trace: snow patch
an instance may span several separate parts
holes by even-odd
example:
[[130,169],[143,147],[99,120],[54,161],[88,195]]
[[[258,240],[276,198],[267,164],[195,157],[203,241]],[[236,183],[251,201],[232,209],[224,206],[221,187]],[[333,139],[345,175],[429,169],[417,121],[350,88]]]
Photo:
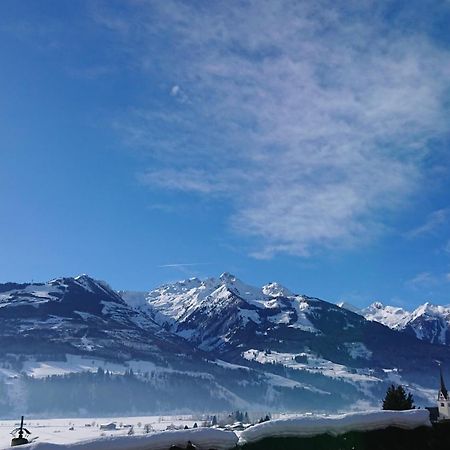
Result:
[[301,353],[297,354],[283,353],[273,351],[267,352],[254,349],[250,349],[242,353],[243,358],[251,361],[255,361],[261,364],[280,364],[295,370],[303,370],[312,373],[320,373],[328,377],[340,379],[357,384],[363,382],[380,382],[380,379],[372,375],[370,369],[351,369],[346,366],[329,361],[310,353]]
[[294,294],[289,290],[283,286],[275,282],[273,282],[263,286],[262,289],[263,294],[273,297],[287,297],[294,296]]
[[373,353],[361,342],[351,342],[353,343],[348,343],[344,344],[346,347],[351,358],[354,359],[369,359],[371,358]]
[[249,321],[250,320],[257,324],[261,323],[261,321],[258,312],[255,310],[242,309],[239,311],[239,315],[243,320],[243,325],[245,326]]

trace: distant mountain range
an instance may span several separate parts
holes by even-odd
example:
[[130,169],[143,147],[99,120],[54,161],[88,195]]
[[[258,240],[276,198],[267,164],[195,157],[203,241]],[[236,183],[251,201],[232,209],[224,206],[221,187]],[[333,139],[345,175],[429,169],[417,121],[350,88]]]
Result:
[[379,302],[374,302],[368,308],[359,309],[354,306],[347,303],[341,303],[340,306],[361,315],[369,320],[381,323],[392,329],[414,334],[417,338],[431,343],[449,345],[450,343],[450,306],[433,305],[428,302],[418,307],[413,311],[408,311],[400,307],[386,306]]
[[60,278],[44,283],[0,283],[0,412],[4,415],[25,410],[33,414],[78,414],[147,413],[201,410],[216,411],[237,408],[253,410],[332,411],[379,404],[389,382],[405,383],[422,405],[433,400],[438,383],[436,360],[450,368],[450,349],[447,336],[448,313],[444,307],[425,305],[412,313],[375,303],[365,310],[358,310],[348,305],[336,305],[317,298],[296,294],[274,282],[258,288],[250,286],[226,272],[219,277],[202,280],[194,278],[162,286],[150,292],[116,292],[105,283],[86,276]]

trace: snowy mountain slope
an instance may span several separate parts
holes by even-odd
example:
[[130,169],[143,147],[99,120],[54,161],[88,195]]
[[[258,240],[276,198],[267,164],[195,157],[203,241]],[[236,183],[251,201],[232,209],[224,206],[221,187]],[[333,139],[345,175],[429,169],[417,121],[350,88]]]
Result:
[[380,302],[375,302],[366,308],[360,310],[346,303],[339,306],[364,316],[368,320],[381,323],[392,329],[406,332],[414,335],[419,339],[436,344],[450,345],[450,306],[445,306],[435,305],[428,303],[421,305],[413,311],[408,311],[402,308],[398,307],[384,305]]
[[385,325],[393,329],[399,330],[404,329],[407,323],[411,318],[409,312],[400,307],[386,306],[379,302],[374,302],[368,307],[360,310],[360,314],[364,316],[367,320],[376,321]]
[[[163,286],[139,297],[139,308],[149,314],[157,323],[203,350],[220,356],[222,360],[241,365],[250,365],[261,370],[272,371],[274,366],[286,369],[291,377],[296,377],[300,373],[321,373],[332,378],[344,378],[353,383],[380,381],[395,369],[420,379],[421,367],[435,367],[434,359],[450,359],[450,352],[421,341],[411,334],[398,332],[375,321],[328,302],[303,295],[297,295],[274,283],[258,288],[249,286],[226,272],[219,277],[204,280],[192,279]],[[128,293],[122,293],[124,300],[129,298]],[[278,359],[273,355],[285,355]]]
[[418,338],[429,342],[450,345],[450,307],[444,306],[433,305],[429,303],[425,303],[417,308],[412,312],[411,319],[406,325],[405,329],[410,328]]
[[9,283],[0,285],[0,319],[2,346],[1,353],[10,353],[17,351],[33,353],[37,351],[46,354],[84,353],[118,359],[129,359],[131,355],[137,356],[158,357],[168,351],[175,352],[191,351],[183,341],[168,333],[142,312],[131,307],[114,291],[105,283],[94,280],[85,275],[79,277],[54,279],[46,283],[18,284]]
[[[187,339],[207,351],[215,350],[224,351],[247,337],[267,336],[267,331],[286,327],[307,333],[318,334],[317,330],[308,318],[308,311],[313,312],[314,306],[311,300],[309,304],[303,296],[294,296],[285,288],[275,283],[258,288],[247,285],[232,275],[225,273],[218,278],[211,278],[201,281],[195,278],[163,286],[141,297],[139,307],[146,312],[158,323],[174,333]],[[124,299],[137,305],[135,293],[122,293]]]

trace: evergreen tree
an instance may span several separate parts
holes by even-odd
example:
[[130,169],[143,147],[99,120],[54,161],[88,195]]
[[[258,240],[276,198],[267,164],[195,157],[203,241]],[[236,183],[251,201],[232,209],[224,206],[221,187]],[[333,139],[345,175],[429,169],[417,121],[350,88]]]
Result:
[[406,410],[415,409],[413,397],[411,393],[406,394],[406,392],[402,385],[396,386],[393,384],[388,387],[385,398],[384,397],[382,408],[384,410]]
[[217,425],[217,418],[215,414],[212,419],[212,424],[213,426]]

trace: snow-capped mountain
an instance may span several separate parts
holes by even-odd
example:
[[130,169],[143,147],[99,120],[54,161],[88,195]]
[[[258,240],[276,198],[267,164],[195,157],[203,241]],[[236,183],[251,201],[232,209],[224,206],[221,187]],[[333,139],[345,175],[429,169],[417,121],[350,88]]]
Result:
[[[28,411],[37,413],[42,410],[77,414],[78,409],[70,409],[65,399],[69,394],[71,407],[106,414],[121,410],[147,412],[174,410],[246,408],[264,410],[268,408],[333,410],[360,401],[376,404],[389,381],[408,383],[418,397],[428,395],[435,382],[436,359],[450,367],[450,348],[417,339],[414,334],[395,330],[334,304],[312,297],[296,294],[275,282],[255,288],[225,272],[219,277],[202,280],[195,278],[164,285],[149,292],[115,292],[107,284],[84,275],[73,278],[59,278],[46,283],[0,284],[0,411],[13,411],[6,399],[11,398],[16,405],[16,395],[27,397]],[[125,404],[122,396],[115,396],[116,389],[126,389],[130,400]],[[87,389],[90,402],[80,400]]]
[[369,320],[381,323],[394,330],[402,331],[414,335],[419,339],[435,344],[450,345],[450,306],[434,305],[428,302],[421,305],[413,311],[408,311],[400,307],[384,305],[380,302],[375,302],[365,308],[360,309],[349,303],[342,302],[337,304],[342,308],[346,309],[362,316]]
[[376,321],[385,325],[393,329],[400,330],[404,329],[407,323],[411,318],[411,313],[399,307],[390,306],[386,306],[379,302],[374,302],[369,306],[359,311],[360,314],[364,316],[367,320]]
[[293,295],[290,291],[276,283],[271,283],[260,288],[249,286],[230,274],[224,273],[218,278],[210,278],[203,281],[195,278],[163,286],[140,297],[133,293],[122,293],[123,298],[151,316],[158,323],[166,329],[194,343],[204,350],[209,351],[214,350],[219,351],[228,350],[245,339],[257,339],[260,335],[263,341],[269,339],[268,331],[283,328],[288,328],[315,334],[319,333],[307,316],[306,311],[315,307],[306,302],[305,297]]
[[364,316],[367,320],[379,322],[395,330],[403,331],[414,335],[419,339],[436,344],[450,345],[450,306],[434,305],[428,302],[411,311],[398,307],[384,305],[380,302],[375,302],[366,308],[362,309],[358,309],[348,304],[339,305],[344,308],[352,311]]
[[128,305],[120,296],[105,283],[84,275],[73,278],[61,278],[42,283],[17,284],[13,283],[0,284],[0,319],[2,350],[6,352],[20,349],[21,353],[28,352],[33,353],[33,349],[42,353],[56,354],[63,353],[86,353],[121,359],[129,359],[133,355],[154,356],[169,347],[174,351],[181,351],[186,346],[184,342],[165,331],[149,317]]
[[[247,285],[232,275],[226,273],[217,278],[210,278],[203,281],[195,278],[162,286],[146,294],[122,293],[123,298],[132,302],[135,306],[149,314],[157,323],[201,349],[228,361],[240,365],[250,364],[266,368],[276,364],[289,370],[319,373],[352,381],[369,382],[382,379],[392,373],[393,368],[412,373],[420,372],[419,365],[433,367],[436,360],[449,357],[450,353],[420,340],[407,333],[400,333],[373,320],[367,320],[361,315],[319,299],[303,295],[297,295],[285,288],[274,283],[258,288]],[[369,375],[377,373],[378,378]]]

